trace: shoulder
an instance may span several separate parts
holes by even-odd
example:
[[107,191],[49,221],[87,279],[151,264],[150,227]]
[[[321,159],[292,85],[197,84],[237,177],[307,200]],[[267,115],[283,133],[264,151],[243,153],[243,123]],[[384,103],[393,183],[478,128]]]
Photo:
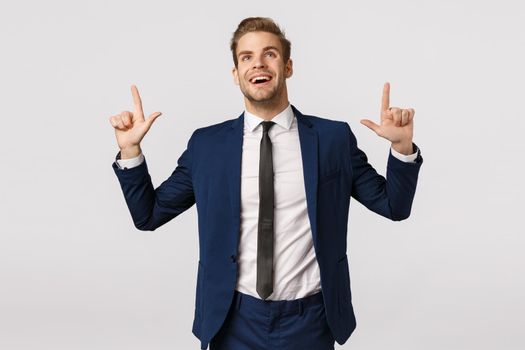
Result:
[[320,136],[347,137],[349,132],[351,133],[350,127],[347,122],[330,117],[304,114],[302,114],[297,118],[304,118],[305,122],[308,124],[318,132]]
[[345,121],[336,119],[337,118],[323,116],[304,114],[300,112],[294,107],[298,119],[302,119],[304,123],[316,131],[321,142],[325,143],[338,145],[340,147],[346,147],[349,145],[354,145],[358,143],[353,132],[349,124]]
[[343,126],[346,122],[323,116],[323,117],[320,116],[303,114],[302,116],[307,120],[313,124],[315,126],[326,127],[339,128]]
[[240,117],[227,120],[217,123],[197,128],[193,133],[191,137],[192,139],[199,138],[207,138],[215,136],[219,136],[225,132],[231,129],[234,124],[240,121]]

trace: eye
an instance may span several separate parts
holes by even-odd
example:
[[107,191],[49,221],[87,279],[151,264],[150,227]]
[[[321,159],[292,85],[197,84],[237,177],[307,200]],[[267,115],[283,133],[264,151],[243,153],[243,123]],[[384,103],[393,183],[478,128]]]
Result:
[[268,52],[265,54],[269,57],[273,57],[276,55],[272,52]]
[[241,57],[241,61],[245,61],[251,57],[249,55],[245,55]]

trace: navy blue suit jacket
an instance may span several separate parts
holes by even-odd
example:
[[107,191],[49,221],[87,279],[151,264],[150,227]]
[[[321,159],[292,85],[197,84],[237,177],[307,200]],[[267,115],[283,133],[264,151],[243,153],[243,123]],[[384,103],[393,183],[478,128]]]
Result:
[[[154,230],[183,212],[196,203],[198,212],[199,254],[198,273],[195,300],[195,312],[192,331],[201,341],[202,349],[206,349],[211,339],[221,327],[229,309],[236,283],[238,267],[237,257],[240,228],[240,184],[244,118],[243,113],[237,118],[195,130],[170,177],[154,190],[146,162],[135,168],[119,169],[116,164],[112,164],[119,181],[135,226],[141,230]],[[327,320],[334,337],[339,344],[345,343],[355,328],[356,322],[352,304],[347,253],[347,235],[349,204],[351,196],[374,212],[392,220],[402,220],[409,217],[422,158],[419,151],[416,163],[405,163],[389,154],[386,178],[378,174],[368,162],[365,154],[358,148],[355,136],[347,123],[302,114],[292,105],[298,126],[308,213],[316,256],[318,261]]]

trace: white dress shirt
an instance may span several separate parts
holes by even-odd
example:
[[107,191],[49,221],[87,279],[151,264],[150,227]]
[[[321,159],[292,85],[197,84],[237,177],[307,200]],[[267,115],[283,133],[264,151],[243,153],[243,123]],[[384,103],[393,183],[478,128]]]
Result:
[[[275,202],[274,225],[274,283],[273,292],[267,300],[292,300],[314,294],[321,290],[320,273],[313,244],[313,239],[308,216],[297,120],[289,104],[284,110],[271,119],[275,124],[269,129],[269,136],[272,143],[272,149],[274,173],[274,198]],[[259,188],[258,183],[260,148],[260,143],[262,136],[262,127],[260,123],[265,120],[245,111],[241,171],[241,221],[238,255],[239,270],[236,289],[241,292],[259,298],[256,288],[257,234],[259,202]],[[134,158],[116,161],[119,168],[130,168],[140,165],[145,157],[141,154]],[[392,155],[405,162],[414,162],[418,152],[406,156],[391,149]]]

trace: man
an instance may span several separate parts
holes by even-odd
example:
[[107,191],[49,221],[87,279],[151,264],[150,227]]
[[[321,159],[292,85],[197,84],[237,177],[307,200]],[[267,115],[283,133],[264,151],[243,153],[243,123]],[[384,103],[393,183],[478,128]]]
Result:
[[201,348],[214,350],[271,349],[334,349],[335,341],[343,345],[357,326],[352,305],[346,246],[349,202],[351,196],[375,212],[393,220],[403,220],[409,216],[422,160],[419,150],[412,142],[414,110],[389,107],[389,83],[384,84],[380,125],[366,119],[361,122],[392,143],[387,169],[387,180],[377,173],[367,161],[347,123],[303,114],[288,102],[286,81],[293,73],[289,42],[272,19],[255,17],[242,20],[233,36],[231,46],[235,66],[232,71],[234,80],[244,95],[245,110],[240,117],[195,130],[172,175],[154,190],[139,143],[161,112],[155,112],[145,119],[138,91],[133,85],[134,113],[127,111],[111,117],[120,151],[113,165],[135,225],[139,230],[154,230],[197,203],[199,239],[199,257],[193,332],[201,341]]

